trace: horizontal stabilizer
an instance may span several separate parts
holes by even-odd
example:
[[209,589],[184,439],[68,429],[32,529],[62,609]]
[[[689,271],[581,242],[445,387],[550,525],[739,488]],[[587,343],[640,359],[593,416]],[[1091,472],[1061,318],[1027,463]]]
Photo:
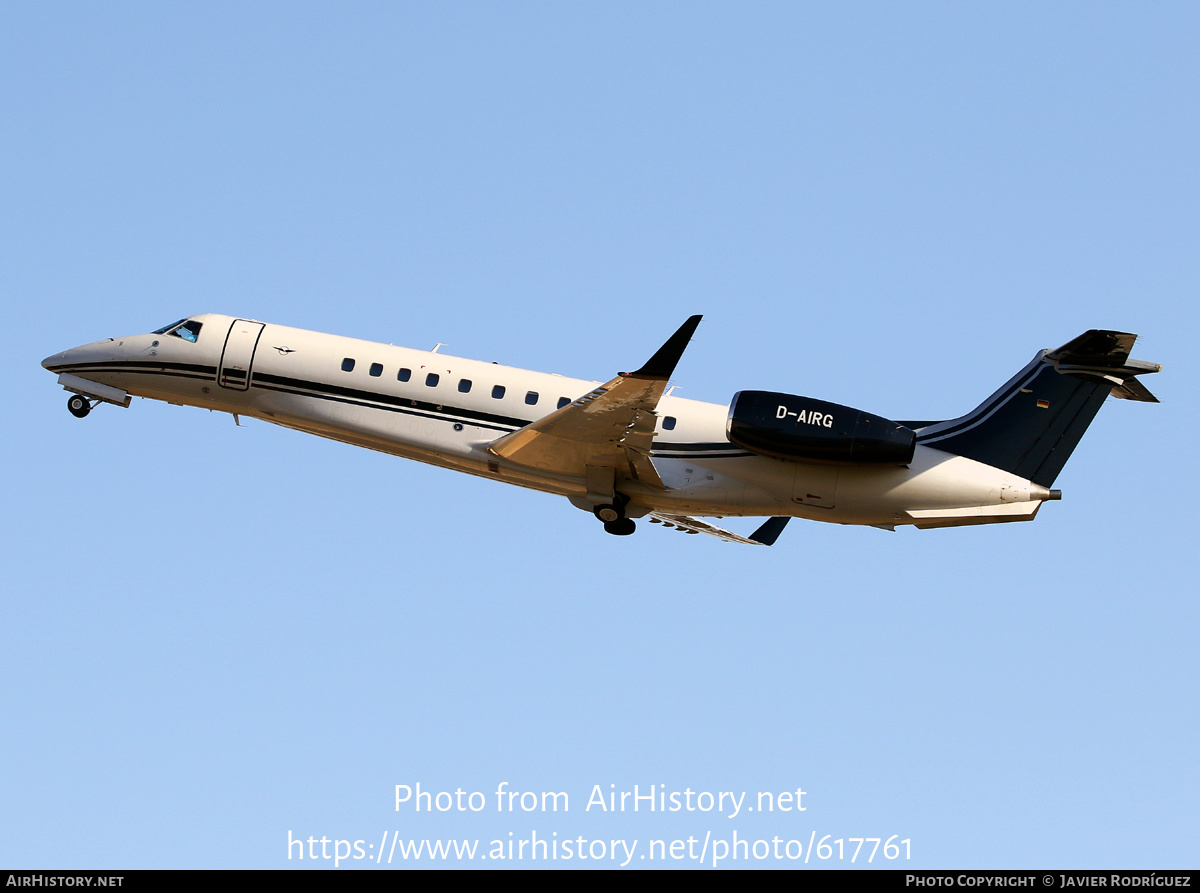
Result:
[[1137,336],[1129,333],[1093,329],[1088,331],[1055,350],[1047,351],[1047,359],[1054,363],[1063,362],[1073,364],[1112,367],[1119,367],[1124,365],[1128,359]]
[[1111,395],[1116,398],[1132,400],[1142,402],[1156,403],[1160,402],[1137,378],[1128,378],[1122,385],[1113,388]]
[[1062,374],[1106,382],[1112,387],[1111,396],[1142,402],[1159,402],[1135,376],[1162,371],[1160,364],[1129,359],[1129,354],[1137,336],[1132,334],[1101,330],[1090,330],[1062,347],[1046,353],[1045,360],[1053,365]]

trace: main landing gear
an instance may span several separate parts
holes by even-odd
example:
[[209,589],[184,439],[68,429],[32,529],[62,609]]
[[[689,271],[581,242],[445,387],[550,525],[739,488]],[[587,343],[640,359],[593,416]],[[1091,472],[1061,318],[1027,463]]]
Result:
[[636,526],[634,520],[624,517],[624,508],[623,504],[603,504],[594,508],[593,513],[603,523],[605,531],[610,534],[620,536],[626,536],[635,532]]
[[80,394],[72,394],[67,401],[67,407],[70,413],[77,418],[84,418],[89,414],[93,406],[93,404]]

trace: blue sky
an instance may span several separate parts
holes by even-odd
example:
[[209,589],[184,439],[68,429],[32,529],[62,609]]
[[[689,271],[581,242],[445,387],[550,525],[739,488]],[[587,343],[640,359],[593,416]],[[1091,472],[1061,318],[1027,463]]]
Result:
[[[287,834],[377,842],[385,832],[418,838],[713,839],[907,837],[914,867],[1161,867],[1195,862],[1198,739],[1193,444],[1198,230],[1198,11],[1188,4],[355,4],[110,4],[7,4],[0,12],[3,360],[9,390],[2,551],[0,863],[12,867],[322,867],[288,858]],[[1057,483],[1065,493],[1031,524],[896,533],[795,522],[769,551],[652,530],[616,539],[566,502],[250,422],[144,401],[74,420],[40,358],[70,345],[148,330],[196,312],[220,312],[309,328],[599,380],[645,360],[690,313],[706,315],[675,376],[679,395],[723,403],[743,387],[803,393],[895,418],[951,418],[972,407],[1035,354],[1096,326],[1141,333],[1134,356],[1166,365],[1148,382],[1161,406],[1109,401]],[[584,808],[593,786],[637,786],[683,791],[806,791],[803,814],[601,814]],[[396,784],[436,791],[567,791],[568,814],[395,811]]]

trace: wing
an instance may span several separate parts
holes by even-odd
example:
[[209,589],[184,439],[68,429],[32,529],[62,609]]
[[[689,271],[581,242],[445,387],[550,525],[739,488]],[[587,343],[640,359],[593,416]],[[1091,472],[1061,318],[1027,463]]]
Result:
[[553,413],[490,444],[488,448],[491,453],[510,462],[549,473],[581,477],[588,477],[588,469],[612,469],[618,476],[631,478],[661,489],[666,488],[650,460],[657,419],[655,409],[682,354],[701,319],[700,314],[689,318],[643,367],[633,373],[624,373]]
[[779,534],[790,519],[786,517],[778,517],[770,518],[765,522],[748,538],[688,516],[653,513],[650,516],[652,523],[660,523],[691,534],[702,533],[708,534],[729,542],[756,545],[773,545]]

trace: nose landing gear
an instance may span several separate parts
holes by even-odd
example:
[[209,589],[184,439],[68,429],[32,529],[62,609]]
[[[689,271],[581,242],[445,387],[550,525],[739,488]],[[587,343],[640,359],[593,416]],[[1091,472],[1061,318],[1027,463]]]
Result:
[[68,398],[67,407],[70,413],[77,418],[84,418],[89,414],[92,408],[93,404],[80,394],[73,394]]

